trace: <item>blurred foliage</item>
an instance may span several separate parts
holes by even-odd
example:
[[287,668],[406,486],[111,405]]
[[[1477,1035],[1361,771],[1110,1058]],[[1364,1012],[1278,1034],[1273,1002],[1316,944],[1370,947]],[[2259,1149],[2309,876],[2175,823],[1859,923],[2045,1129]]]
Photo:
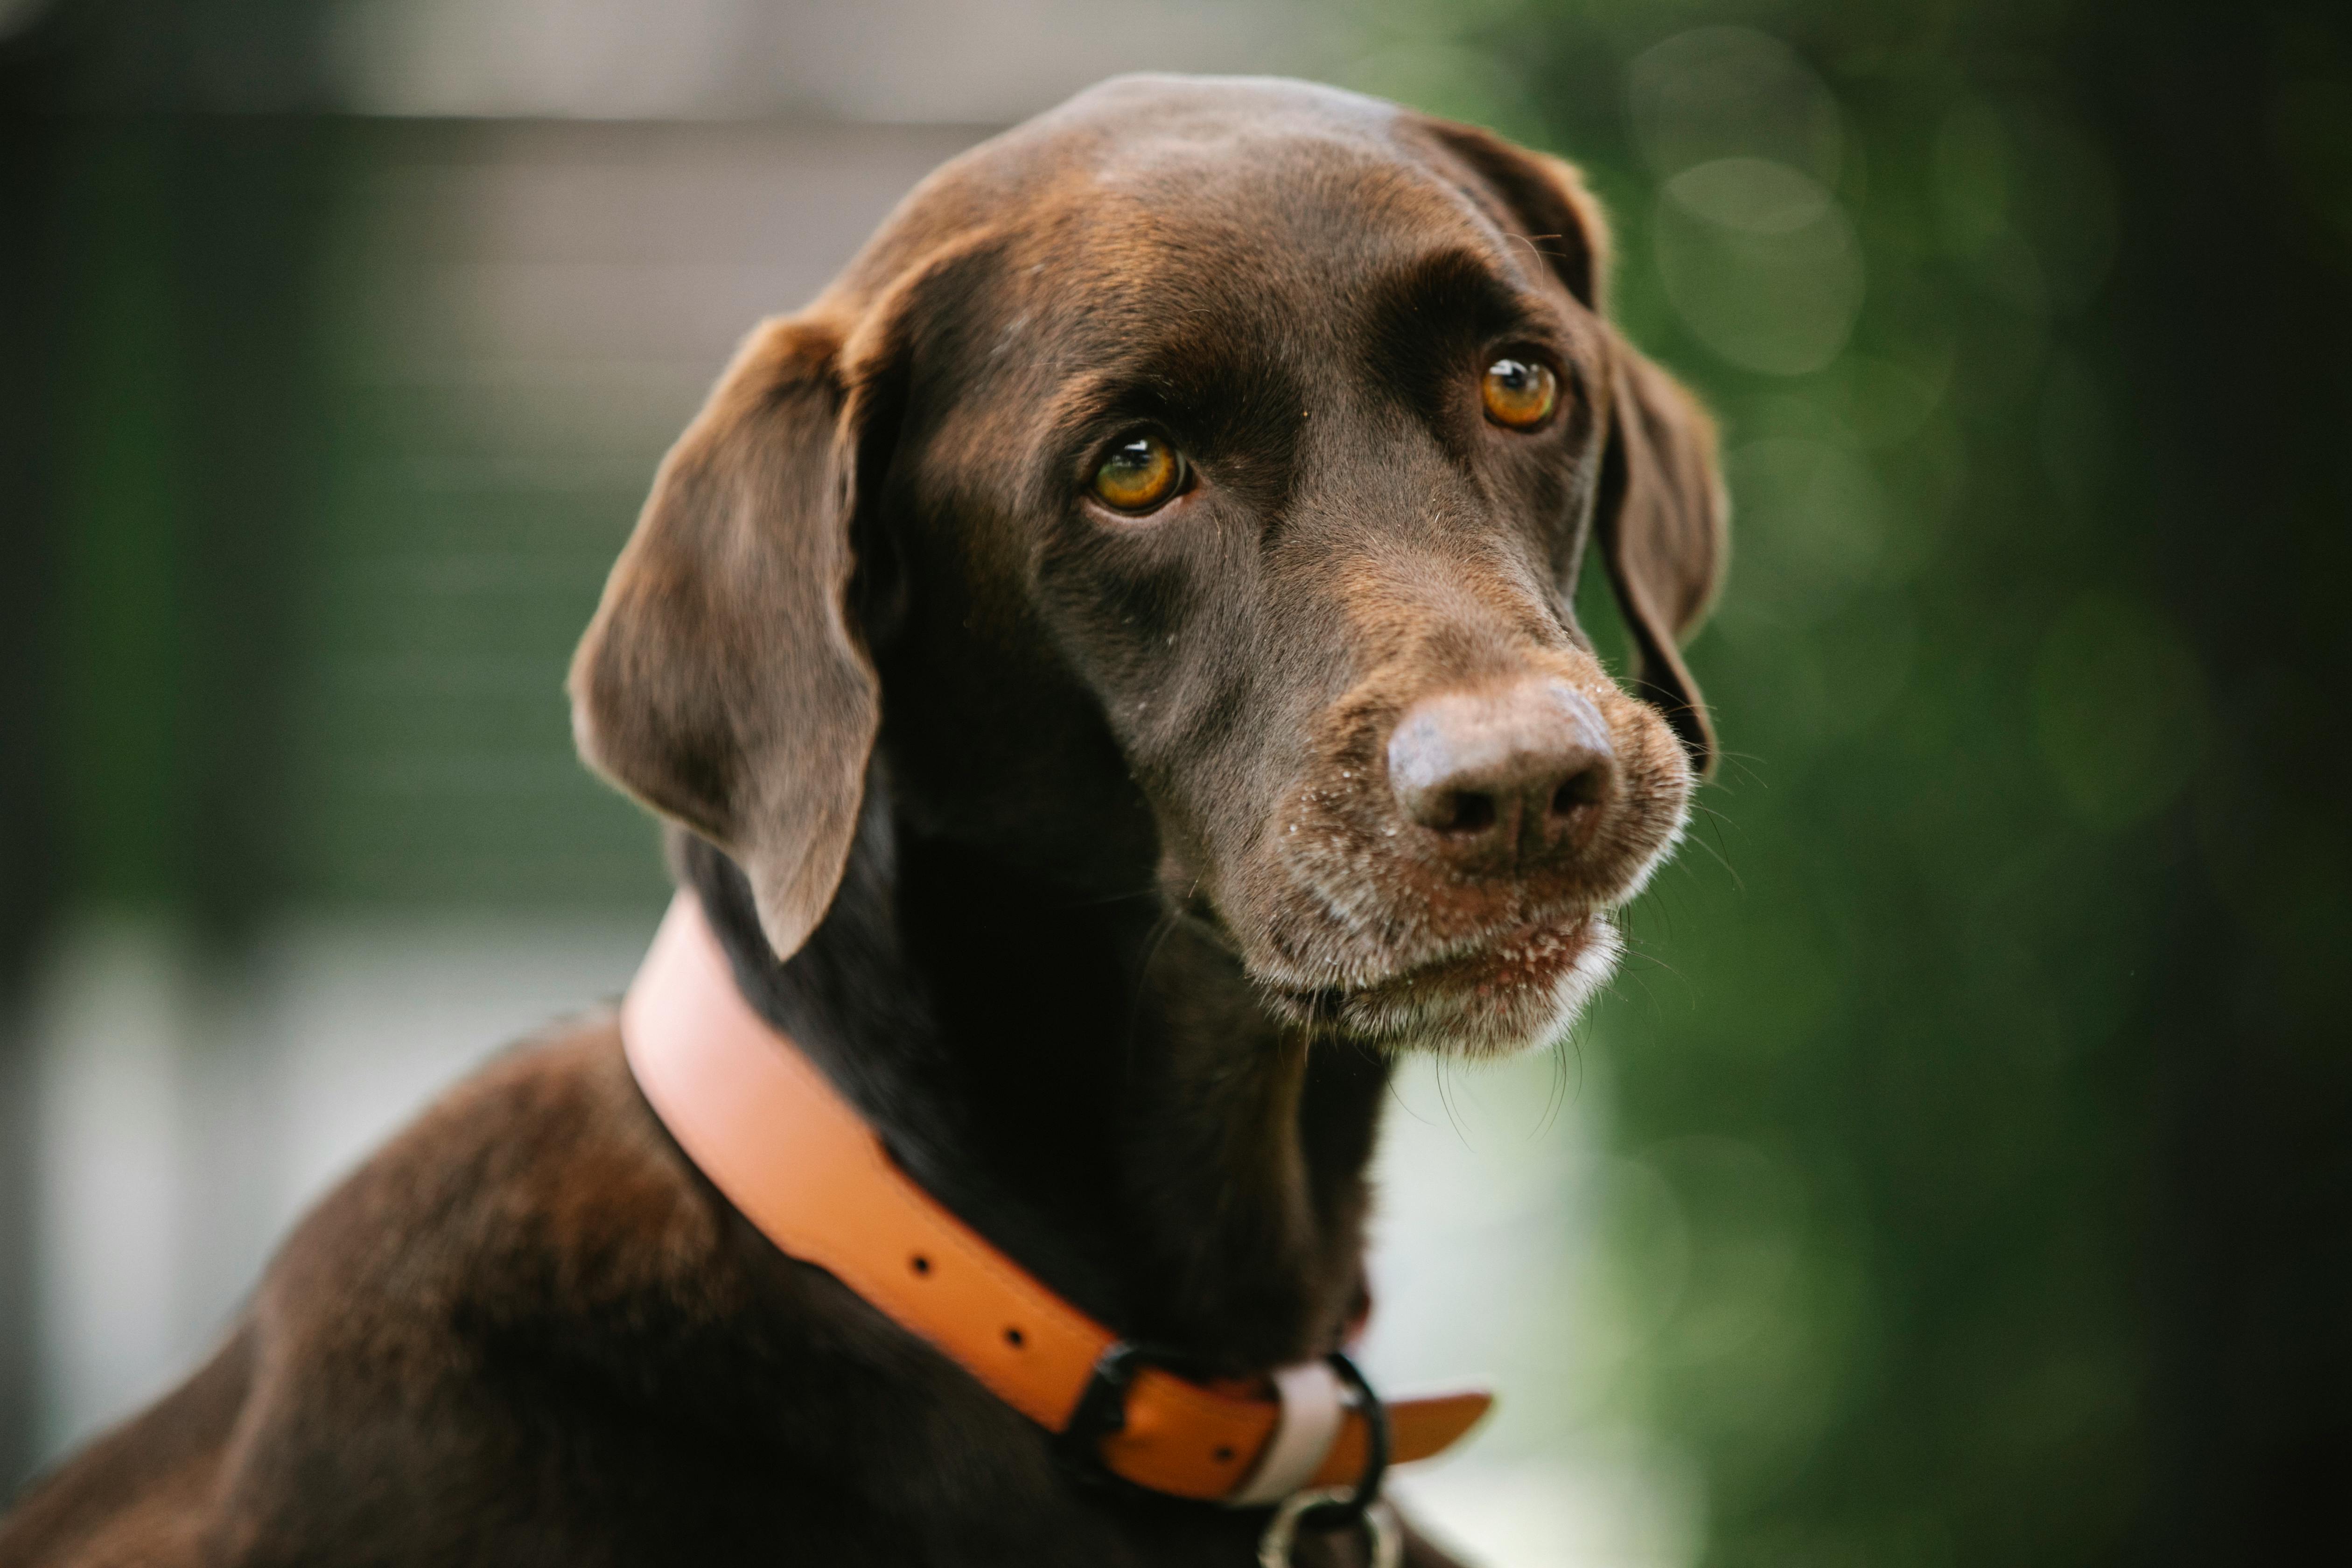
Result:
[[[1612,1385],[1623,1413],[1690,1446],[1707,1478],[1707,1562],[1811,1565],[2273,1560],[2315,1504],[2302,1490],[2346,1454],[2344,1419],[2317,1389],[2341,1374],[2345,1165],[2219,1143],[2194,1128],[2210,1114],[2259,1142],[2279,1133],[2245,1120],[2313,1090],[2310,1149],[2340,1141],[2345,1047],[2317,1003],[2346,951],[2340,790],[2345,483],[2324,457],[2347,403],[2342,304],[2301,315],[2287,344],[2252,339],[2257,290],[2338,298],[2352,269],[2352,58],[2327,13],[2233,16],[2214,35],[2189,8],[1879,6],[1820,0],[1486,4],[1394,17],[1453,31],[1449,49],[1372,54],[1362,81],[1578,158],[1615,216],[1617,308],[1636,341],[1695,384],[1720,415],[1737,521],[1730,589],[1692,653],[1728,752],[1677,868],[1634,913],[1635,961],[1591,1037],[1612,1068],[1619,1165],[1609,1245],[1628,1321],[1647,1326]],[[2210,412],[2242,367],[2265,374],[2288,411],[2240,445]],[[2235,367],[2182,329],[2192,311],[2257,363]],[[2198,248],[2221,256],[2227,293],[2193,287]],[[2252,1246],[2181,1235],[2226,1213]],[[2278,864],[2284,840],[2325,867],[2306,879]],[[2285,1220],[2268,1167],[2305,1184]],[[2263,714],[2256,691],[2284,681],[2300,700]]]

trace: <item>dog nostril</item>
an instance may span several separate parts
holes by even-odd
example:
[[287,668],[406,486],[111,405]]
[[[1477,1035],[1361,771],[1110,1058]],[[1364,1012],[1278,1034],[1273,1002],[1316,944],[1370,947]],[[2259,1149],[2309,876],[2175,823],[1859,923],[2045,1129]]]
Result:
[[1566,816],[1582,806],[1594,804],[1600,800],[1606,788],[1605,769],[1591,767],[1575,773],[1559,785],[1552,796],[1550,809],[1554,816]]
[[1466,834],[1479,833],[1493,826],[1496,817],[1496,804],[1492,795],[1475,791],[1456,791],[1448,793],[1442,803],[1437,820],[1430,825],[1441,831]]
[[1484,874],[1577,853],[1599,810],[1619,787],[1606,726],[1589,699],[1562,680],[1529,678],[1499,687],[1444,692],[1419,700],[1399,719],[1389,738],[1386,761],[1396,805],[1406,821],[1436,836],[1430,847]]

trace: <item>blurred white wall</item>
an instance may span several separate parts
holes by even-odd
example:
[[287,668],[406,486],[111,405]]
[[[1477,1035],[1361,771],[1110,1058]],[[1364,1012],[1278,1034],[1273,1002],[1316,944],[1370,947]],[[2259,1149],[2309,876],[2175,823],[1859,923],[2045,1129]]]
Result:
[[1475,1068],[1416,1056],[1401,1068],[1379,1154],[1380,1201],[1372,1260],[1375,1313],[1361,1359],[1378,1386],[1399,1391],[1481,1376],[1500,1393],[1497,1409],[1459,1454],[1398,1471],[1390,1489],[1424,1525],[1475,1561],[1505,1568],[1678,1568],[1698,1559],[1705,1501],[1697,1471],[1644,1430],[1633,1363],[1649,1326],[1607,1270],[1597,1234],[1612,1198],[1642,1173],[1602,1152],[1599,1133],[1609,1094],[1597,1065],[1607,1053],[1587,1039]]

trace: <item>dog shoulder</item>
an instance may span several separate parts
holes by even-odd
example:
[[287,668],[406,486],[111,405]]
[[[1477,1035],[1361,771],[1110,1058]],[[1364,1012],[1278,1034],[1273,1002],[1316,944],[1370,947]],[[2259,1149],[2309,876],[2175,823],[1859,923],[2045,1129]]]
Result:
[[[507,1052],[443,1096],[314,1207],[283,1246],[218,1355],[179,1389],[90,1445],[31,1488],[0,1527],[0,1559],[18,1566],[268,1560],[269,1542],[348,1538],[351,1524],[397,1499],[439,1498],[451,1522],[472,1518],[467,1493],[507,1484],[495,1453],[513,1438],[512,1394],[553,1369],[587,1382],[635,1346],[612,1331],[617,1321],[675,1339],[729,1309],[733,1264],[720,1207],[655,1122],[629,1077],[611,1016],[583,1019]],[[379,1541],[432,1526],[387,1517],[372,1521]]]
[[723,1205],[680,1155],[643,1101],[625,1064],[614,1018],[607,1012],[514,1047],[447,1092],[320,1204],[297,1228],[265,1277],[253,1306],[257,1324],[278,1352],[360,1381],[389,1377],[404,1398],[440,1380],[476,1380],[486,1360],[561,1352],[575,1331],[584,1344],[606,1345],[615,1321],[656,1324],[680,1311],[700,1316],[736,1277]]

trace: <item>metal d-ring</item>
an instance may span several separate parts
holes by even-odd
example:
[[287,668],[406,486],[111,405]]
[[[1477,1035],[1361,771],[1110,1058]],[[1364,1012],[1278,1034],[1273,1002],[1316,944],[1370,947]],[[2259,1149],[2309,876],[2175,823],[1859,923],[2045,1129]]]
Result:
[[1345,1353],[1334,1350],[1326,1356],[1327,1363],[1355,1395],[1355,1405],[1364,1420],[1366,1431],[1365,1463],[1354,1488],[1311,1506],[1301,1521],[1309,1529],[1330,1530],[1343,1527],[1364,1514],[1379,1498],[1391,1456],[1391,1428],[1386,1407],[1363,1374]]
[[1292,1553],[1302,1520],[1312,1511],[1328,1509],[1341,1510],[1346,1518],[1361,1521],[1369,1552],[1369,1568],[1398,1568],[1402,1559],[1402,1533],[1393,1514],[1385,1502],[1376,1500],[1359,1506],[1353,1488],[1309,1489],[1294,1494],[1278,1506],[1258,1541],[1259,1568],[1293,1568]]
[[1366,1428],[1365,1464],[1354,1486],[1308,1489],[1293,1494],[1277,1507],[1259,1540],[1260,1568],[1289,1568],[1297,1534],[1302,1527],[1320,1531],[1339,1529],[1360,1521],[1366,1534],[1370,1568],[1396,1568],[1402,1554],[1402,1537],[1392,1511],[1379,1498],[1391,1454],[1391,1430],[1386,1408],[1360,1370],[1342,1352],[1333,1352],[1325,1358],[1339,1379],[1352,1389]]

